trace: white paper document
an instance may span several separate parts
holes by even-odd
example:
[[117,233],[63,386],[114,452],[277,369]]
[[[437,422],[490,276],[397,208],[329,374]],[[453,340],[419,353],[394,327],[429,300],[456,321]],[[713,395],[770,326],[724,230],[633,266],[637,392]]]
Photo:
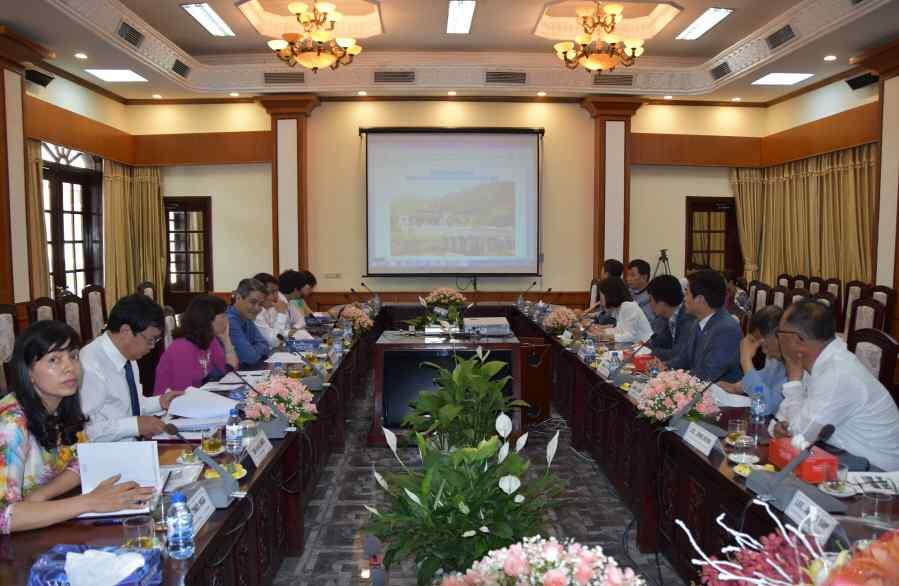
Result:
[[327,319],[331,317],[327,312],[314,312],[313,315],[315,318],[322,319]]
[[309,332],[304,329],[296,330],[291,336],[292,339],[302,341],[313,340],[316,338],[309,333]]
[[[119,482],[133,481],[143,487],[154,487],[158,490],[162,489],[165,478],[160,469],[158,458],[157,442],[153,441],[134,442],[79,443],[77,447],[80,471],[82,495],[92,491],[103,481],[120,474]],[[106,513],[84,513],[79,517],[91,517],[148,513],[149,505],[143,508],[123,510]]]
[[717,385],[712,385],[711,389],[715,402],[718,407],[724,407],[743,408],[751,406],[751,400],[748,396],[729,393]]
[[282,352],[275,352],[265,361],[270,364],[277,363],[286,364],[303,363],[303,360],[296,353]]
[[194,482],[199,478],[204,466],[201,462],[196,464],[172,465],[161,466],[161,470],[169,473],[167,481],[164,488],[166,493],[174,492]]
[[880,472],[865,471],[861,472],[849,472],[847,479],[849,483],[859,488],[864,492],[891,495],[899,494],[899,472]]
[[[270,370],[257,370],[255,371],[238,371],[243,378],[252,385],[255,385],[265,381],[270,375]],[[235,372],[229,372],[217,382],[221,384],[246,384]]]
[[232,409],[237,405],[237,401],[212,392],[196,389],[188,392],[172,400],[168,410],[169,414],[186,418],[202,418],[202,419],[227,417]]

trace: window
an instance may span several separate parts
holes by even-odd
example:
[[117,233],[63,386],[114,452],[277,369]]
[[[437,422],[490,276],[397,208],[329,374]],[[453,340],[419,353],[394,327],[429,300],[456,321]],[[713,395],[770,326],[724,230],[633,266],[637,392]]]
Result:
[[167,234],[167,271],[165,287],[165,299],[178,312],[183,311],[194,296],[212,291],[211,209],[211,197],[168,197],[164,199]]
[[687,197],[686,206],[687,223],[686,246],[686,268],[688,272],[696,269],[709,268],[719,271],[731,270],[739,275],[743,273],[743,260],[739,242],[735,204],[733,198]]
[[88,154],[60,146],[44,143],[41,148],[44,162],[43,175],[43,206],[51,284],[58,295],[65,290],[78,295],[87,284],[102,284],[102,213],[101,196],[102,174],[96,170],[100,163]]

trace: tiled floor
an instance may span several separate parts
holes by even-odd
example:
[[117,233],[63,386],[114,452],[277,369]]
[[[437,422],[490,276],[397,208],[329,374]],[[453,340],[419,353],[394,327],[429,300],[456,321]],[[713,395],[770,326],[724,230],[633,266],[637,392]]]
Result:
[[[378,490],[371,474],[372,463],[382,472],[398,466],[388,448],[369,448],[364,444],[369,422],[369,402],[360,399],[354,402],[349,418],[346,448],[332,456],[306,511],[306,548],[302,557],[285,559],[276,579],[276,585],[343,586],[361,584],[363,534],[361,527],[367,517],[363,504],[379,504]],[[600,546],[623,565],[636,565],[636,570],[649,578],[649,584],[658,583],[655,556],[638,553],[631,531],[627,549],[633,561],[627,559],[622,549],[621,538],[633,516],[595,465],[571,451],[567,431],[563,431],[553,469],[568,484],[560,507],[550,513],[548,532],[560,538],[573,538],[583,544]],[[531,430],[527,451],[535,461],[545,457],[545,445],[552,433],[551,425],[544,425],[542,430]],[[389,580],[391,586],[415,585],[414,563],[408,561],[390,569]],[[665,586],[684,585],[662,557],[662,579]],[[400,450],[405,463],[417,460],[417,449]]]

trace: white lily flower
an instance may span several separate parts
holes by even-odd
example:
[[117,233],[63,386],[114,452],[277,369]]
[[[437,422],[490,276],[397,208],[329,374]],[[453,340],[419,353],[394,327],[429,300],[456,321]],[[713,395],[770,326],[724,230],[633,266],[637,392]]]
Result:
[[514,497],[514,502],[517,504],[523,503],[525,499],[524,495],[519,494]]
[[528,436],[528,433],[525,433],[519,437],[516,442],[515,447],[515,452],[517,453],[521,451],[526,445],[527,440]]
[[476,531],[472,530],[468,530],[461,534],[463,538],[468,538],[472,537],[476,535]]
[[498,464],[502,464],[504,460],[508,457],[509,453],[509,443],[505,442],[501,447],[498,454]]
[[487,534],[491,533],[490,532],[489,528],[485,526],[481,526],[479,529],[480,532]]
[[514,493],[519,489],[521,485],[521,481],[516,477],[512,475],[507,475],[500,478],[498,484],[501,489],[507,494],[510,495]]
[[556,453],[558,446],[559,435],[559,431],[557,431],[553,437],[547,445],[547,467],[550,467],[553,459]]
[[500,412],[496,419],[495,426],[497,433],[504,439],[508,437],[512,430],[512,421],[510,417],[504,413]]
[[462,501],[460,501],[458,507],[459,510],[462,514],[467,515],[470,513],[470,508]]
[[409,499],[413,501],[415,503],[420,506],[423,506],[421,501],[417,495],[409,490],[404,488],[404,490]]
[[476,354],[479,360],[482,361],[484,360],[483,346],[478,346],[476,350]]
[[373,468],[372,472],[375,479],[378,484],[385,490],[389,490],[389,487],[382,475],[381,475]]
[[425,300],[420,296],[418,298],[420,303],[423,307],[427,307],[427,304]]
[[397,449],[397,437],[391,430],[381,427],[386,441],[389,447],[398,460]]
[[379,511],[374,507],[368,505],[364,505],[364,508],[371,513],[376,515],[379,516],[381,515]]

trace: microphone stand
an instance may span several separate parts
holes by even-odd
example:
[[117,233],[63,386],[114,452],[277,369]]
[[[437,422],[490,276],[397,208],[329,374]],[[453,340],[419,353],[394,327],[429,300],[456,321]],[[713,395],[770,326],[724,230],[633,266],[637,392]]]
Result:
[[535,280],[517,297],[516,304],[521,308],[524,304],[524,297],[537,285],[537,281]]
[[381,300],[379,294],[373,291],[364,281],[359,284],[370,293],[373,297],[373,302],[379,311],[382,304],[381,305]]
[[[218,509],[228,508],[233,500],[233,494],[239,492],[239,485],[230,473],[210,456],[203,451],[201,446],[197,446],[193,452],[195,457],[218,473],[219,479],[207,479],[202,482],[214,506]],[[169,423],[164,426],[165,433],[175,436],[184,443],[190,443],[180,432],[175,425]],[[239,462],[242,458],[242,454],[236,461]]]
[[233,371],[238,378],[245,383],[252,392],[258,397],[259,401],[271,409],[273,416],[271,420],[263,422],[259,426],[265,433],[269,439],[283,439],[287,433],[287,428],[291,426],[290,422],[287,417],[271,399],[257,390],[245,377],[236,370]]

